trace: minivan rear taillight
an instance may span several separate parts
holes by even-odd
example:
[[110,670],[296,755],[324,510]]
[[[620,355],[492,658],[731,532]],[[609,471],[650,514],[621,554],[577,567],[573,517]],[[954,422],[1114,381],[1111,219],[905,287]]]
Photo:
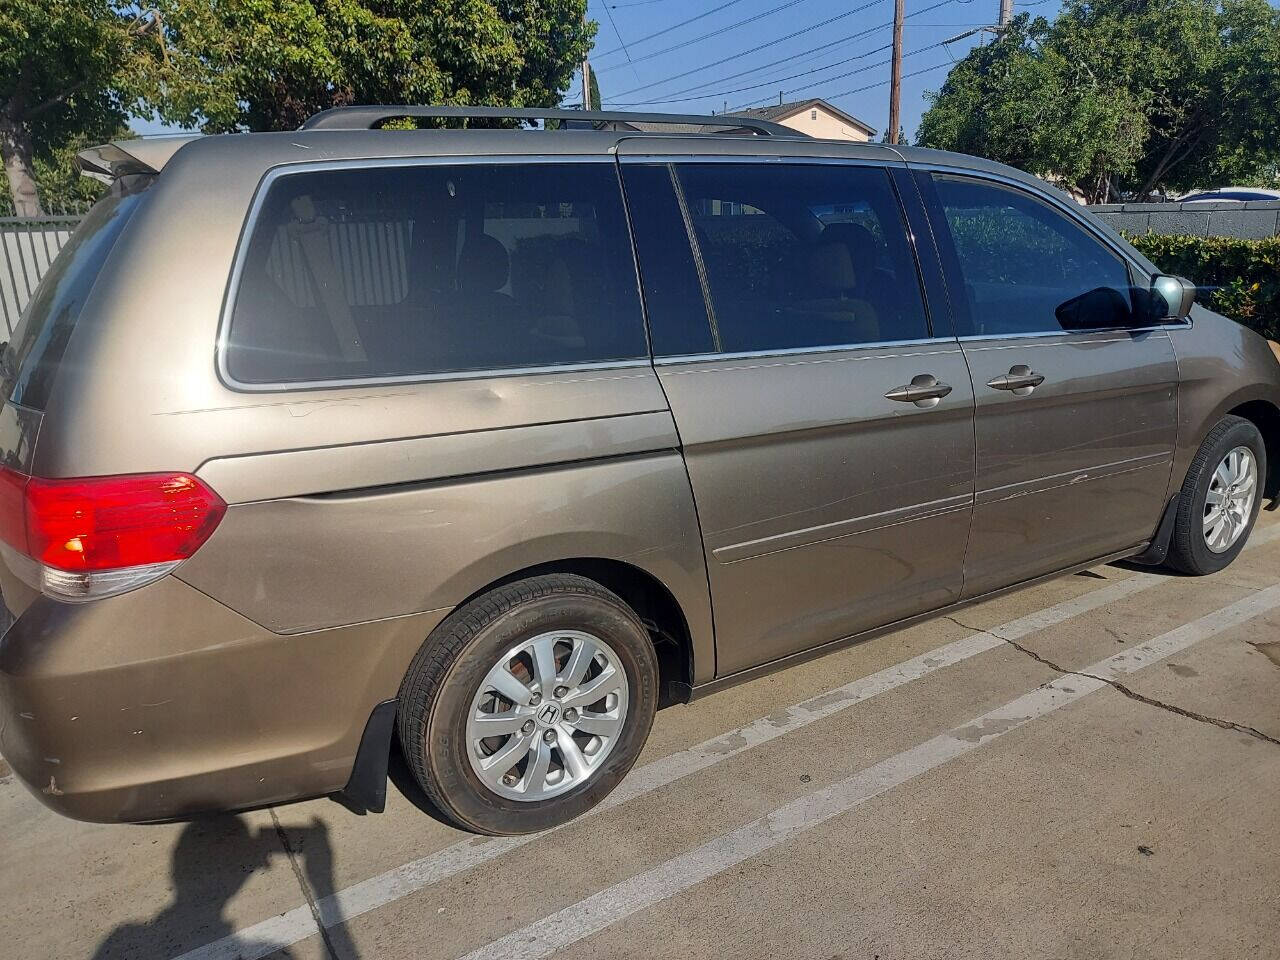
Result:
[[161,577],[197,550],[213,532],[225,512],[226,503],[200,479],[184,473],[145,474],[67,479],[34,478],[7,468],[0,468],[0,539],[31,566],[24,579],[51,596],[65,600],[85,600],[122,592]]

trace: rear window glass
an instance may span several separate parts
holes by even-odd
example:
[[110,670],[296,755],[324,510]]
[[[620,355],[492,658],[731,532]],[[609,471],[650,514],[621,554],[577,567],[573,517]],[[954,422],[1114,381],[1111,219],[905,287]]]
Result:
[[248,241],[230,321],[226,361],[231,377],[246,384],[422,375],[635,359],[648,355],[635,271],[616,172],[609,163],[524,164],[429,165],[317,171],[281,176],[271,185]]
[[151,181],[138,178],[127,184],[119,181],[111,193],[97,203],[76,230],[37,287],[9,341],[0,352],[0,391],[13,403],[39,410],[46,408],[57,370],[83,307],[116,240],[141,200],[141,192]]

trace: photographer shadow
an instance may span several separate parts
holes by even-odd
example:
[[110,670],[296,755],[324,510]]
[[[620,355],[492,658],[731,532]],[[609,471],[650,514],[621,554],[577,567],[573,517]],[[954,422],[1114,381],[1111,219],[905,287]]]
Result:
[[[171,958],[213,942],[234,938],[235,955],[246,958],[270,957],[277,960],[294,957],[288,947],[255,940],[252,936],[240,934],[224,914],[226,906],[256,872],[269,866],[273,857],[287,857],[291,851],[300,863],[314,899],[318,902],[334,893],[333,854],[326,826],[317,819],[306,825],[287,827],[287,849],[277,829],[252,830],[240,816],[223,816],[189,822],[183,829],[172,851],[171,873],[174,901],[149,920],[120,924],[103,939],[93,955],[93,960],[135,960],[142,957]],[[341,923],[322,933],[331,952],[344,960],[358,960],[358,953]]]

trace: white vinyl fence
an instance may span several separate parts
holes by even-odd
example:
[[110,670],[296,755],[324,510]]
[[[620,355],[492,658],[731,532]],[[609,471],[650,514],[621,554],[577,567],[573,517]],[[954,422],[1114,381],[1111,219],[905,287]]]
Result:
[[0,339],[8,340],[23,310],[39,282],[82,218],[76,215],[33,218],[0,217]]

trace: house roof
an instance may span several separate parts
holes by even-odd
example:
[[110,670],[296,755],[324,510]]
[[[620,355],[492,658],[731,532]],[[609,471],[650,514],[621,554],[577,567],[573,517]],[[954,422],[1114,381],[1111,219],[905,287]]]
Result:
[[808,109],[817,108],[823,109],[836,116],[846,123],[866,131],[870,137],[878,132],[869,125],[820,98],[810,99],[736,111],[730,114],[776,122],[781,122]]

